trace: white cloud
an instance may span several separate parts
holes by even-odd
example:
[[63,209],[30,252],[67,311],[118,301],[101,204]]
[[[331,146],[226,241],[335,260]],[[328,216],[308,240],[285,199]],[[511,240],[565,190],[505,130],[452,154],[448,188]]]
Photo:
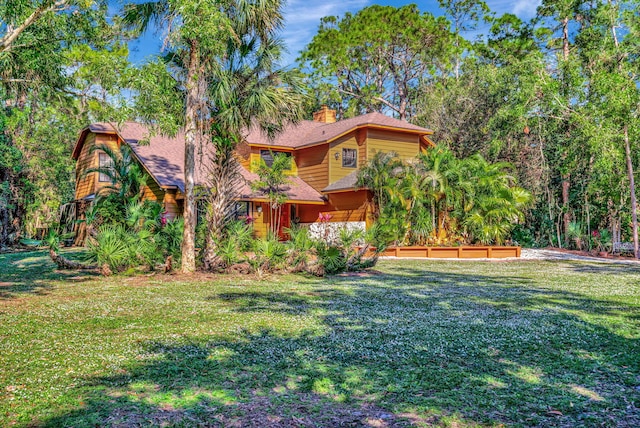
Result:
[[513,7],[512,12],[513,13],[521,18],[529,18],[535,16],[537,7],[541,4],[541,0],[518,0]]
[[522,19],[527,19],[533,17],[536,13],[537,7],[541,4],[541,0],[490,0],[486,3],[492,11],[498,16],[499,16],[505,13],[511,13],[516,15]]

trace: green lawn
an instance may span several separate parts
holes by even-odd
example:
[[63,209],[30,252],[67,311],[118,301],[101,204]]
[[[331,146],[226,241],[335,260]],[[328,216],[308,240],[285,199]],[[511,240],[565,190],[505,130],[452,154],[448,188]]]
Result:
[[321,279],[296,276],[258,278],[200,275],[192,279],[176,276],[118,277],[105,279],[82,273],[58,273],[41,252],[0,255],[0,426],[260,426],[494,426],[640,426],[640,267],[564,262],[500,262],[382,261],[374,272]]

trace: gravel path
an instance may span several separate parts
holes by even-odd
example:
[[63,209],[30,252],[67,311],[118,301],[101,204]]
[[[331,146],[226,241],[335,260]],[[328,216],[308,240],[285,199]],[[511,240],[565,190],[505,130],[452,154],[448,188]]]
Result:
[[[567,252],[549,249],[529,249],[523,248],[521,251],[521,258],[512,257],[500,259],[496,258],[435,258],[426,259],[423,257],[412,258],[414,257],[406,257],[406,259],[427,260],[459,261],[463,262],[484,261],[494,261],[507,260],[511,261],[526,260],[572,261],[580,261],[601,263],[631,265],[640,267],[640,260],[627,259],[621,258],[605,258],[588,256]],[[390,256],[383,256],[379,259],[396,259],[396,257]]]
[[636,260],[612,259],[579,255],[565,252],[547,249],[528,249],[522,248],[520,260],[558,260],[581,261],[585,261],[605,263],[621,264],[640,265],[640,261]]

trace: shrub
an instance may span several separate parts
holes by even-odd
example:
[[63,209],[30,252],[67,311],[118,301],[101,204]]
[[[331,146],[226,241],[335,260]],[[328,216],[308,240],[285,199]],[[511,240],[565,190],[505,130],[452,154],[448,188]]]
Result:
[[256,272],[260,273],[265,272],[271,272],[282,267],[284,264],[286,259],[287,251],[285,244],[279,241],[277,237],[271,233],[265,238],[258,239],[254,241],[254,256],[250,261],[250,263]]
[[128,232],[120,225],[105,225],[100,227],[95,238],[89,240],[87,247],[90,260],[95,261],[100,266],[104,273],[118,272],[131,266],[132,261],[130,257],[132,251],[130,247],[132,239]]
[[126,205],[125,220],[122,224],[104,224],[99,227],[94,236],[90,237],[87,243],[89,258],[97,263],[105,274],[115,273],[134,268],[154,269],[157,264],[165,262],[170,255],[174,260],[179,261],[183,227],[182,219],[167,222],[163,227],[160,221],[160,213],[161,207],[155,202],[148,201],[143,203],[130,203]]
[[344,272],[347,267],[347,259],[341,247],[337,245],[330,245],[323,242],[317,242],[315,248],[317,256],[317,262],[321,269],[319,270],[315,269],[314,273],[323,275],[326,274],[334,274]]
[[294,271],[300,271],[305,270],[310,259],[314,244],[308,228],[295,225],[295,226],[285,229],[285,231],[289,236],[289,240],[287,243],[287,265]]

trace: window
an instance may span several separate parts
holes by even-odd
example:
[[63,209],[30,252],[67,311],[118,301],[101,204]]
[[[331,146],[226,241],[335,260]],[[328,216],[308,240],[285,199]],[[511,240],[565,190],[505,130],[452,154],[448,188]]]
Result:
[[351,149],[343,148],[342,151],[342,167],[349,168],[356,168],[357,166],[357,149]]
[[[99,167],[111,170],[113,173],[114,169],[113,164],[113,160],[105,153],[99,153]],[[100,172],[99,175],[99,182],[112,182],[111,177],[107,174]]]
[[260,155],[262,159],[269,168],[273,165],[274,156],[278,154],[283,154],[286,156],[290,157],[292,153],[288,152],[279,152],[268,150],[260,150]]
[[250,214],[249,209],[249,202],[241,201],[240,202],[236,202],[234,206],[233,218],[237,220],[238,219],[246,219],[248,218]]

